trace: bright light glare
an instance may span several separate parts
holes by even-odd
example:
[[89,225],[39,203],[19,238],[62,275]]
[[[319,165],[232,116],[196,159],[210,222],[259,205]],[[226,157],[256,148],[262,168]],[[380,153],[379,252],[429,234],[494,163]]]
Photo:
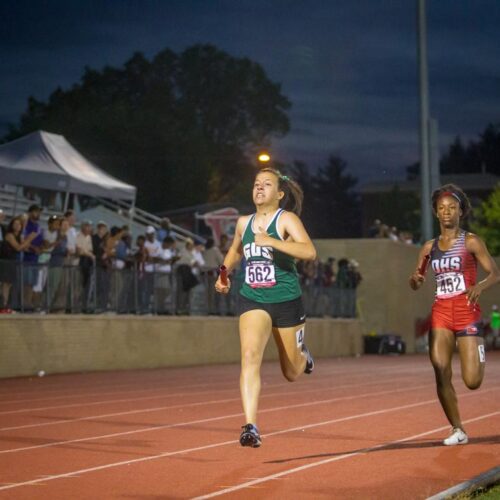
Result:
[[270,158],[269,154],[265,153],[261,153],[258,157],[258,160],[263,163],[265,163],[269,162],[271,158]]

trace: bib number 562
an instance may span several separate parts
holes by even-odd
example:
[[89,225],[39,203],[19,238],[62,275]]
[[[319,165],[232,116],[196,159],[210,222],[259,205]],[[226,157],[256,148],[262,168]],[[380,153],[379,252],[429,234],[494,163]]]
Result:
[[273,264],[267,263],[249,263],[246,268],[245,279],[246,283],[253,288],[270,287],[276,285],[275,273],[275,269]]

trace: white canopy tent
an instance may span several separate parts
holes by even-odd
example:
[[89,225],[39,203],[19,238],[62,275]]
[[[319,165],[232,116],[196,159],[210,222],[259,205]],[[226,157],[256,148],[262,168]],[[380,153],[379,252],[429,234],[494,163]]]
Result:
[[6,144],[0,145],[0,184],[9,184],[64,192],[68,195],[70,193],[130,202],[134,207],[137,188],[125,183],[109,175],[97,167],[78,152],[63,136],[42,131],[37,131]]

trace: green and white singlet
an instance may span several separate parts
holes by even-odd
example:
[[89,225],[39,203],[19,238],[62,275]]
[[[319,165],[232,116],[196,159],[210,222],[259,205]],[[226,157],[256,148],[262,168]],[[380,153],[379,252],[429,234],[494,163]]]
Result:
[[[280,303],[296,299],[302,295],[294,258],[271,247],[263,247],[255,244],[255,233],[253,227],[255,213],[249,219],[242,236],[242,244],[245,261],[245,279],[240,289],[240,294],[253,301],[263,303]],[[284,213],[284,209],[278,209],[266,229],[269,236],[282,240],[277,227],[280,216]]]

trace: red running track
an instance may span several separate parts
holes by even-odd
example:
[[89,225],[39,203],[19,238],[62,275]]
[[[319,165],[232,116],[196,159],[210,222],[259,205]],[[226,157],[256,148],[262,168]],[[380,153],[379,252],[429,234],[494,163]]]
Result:
[[264,437],[261,449],[241,448],[238,443],[239,429],[243,422],[238,386],[239,367],[234,365],[121,372],[75,374],[0,380],[0,499],[102,499],[113,498],[136,499],[209,498],[223,494],[230,498],[426,498],[500,464],[500,353],[489,353],[485,382],[480,390],[468,391],[460,380],[458,364],[454,364],[456,389],[470,441],[469,445],[446,448],[440,442],[450,431],[436,398],[432,369],[426,356],[379,357],[367,356],[355,359],[318,359],[314,374],[291,384],[282,379],[277,362],[264,364],[259,426]]

